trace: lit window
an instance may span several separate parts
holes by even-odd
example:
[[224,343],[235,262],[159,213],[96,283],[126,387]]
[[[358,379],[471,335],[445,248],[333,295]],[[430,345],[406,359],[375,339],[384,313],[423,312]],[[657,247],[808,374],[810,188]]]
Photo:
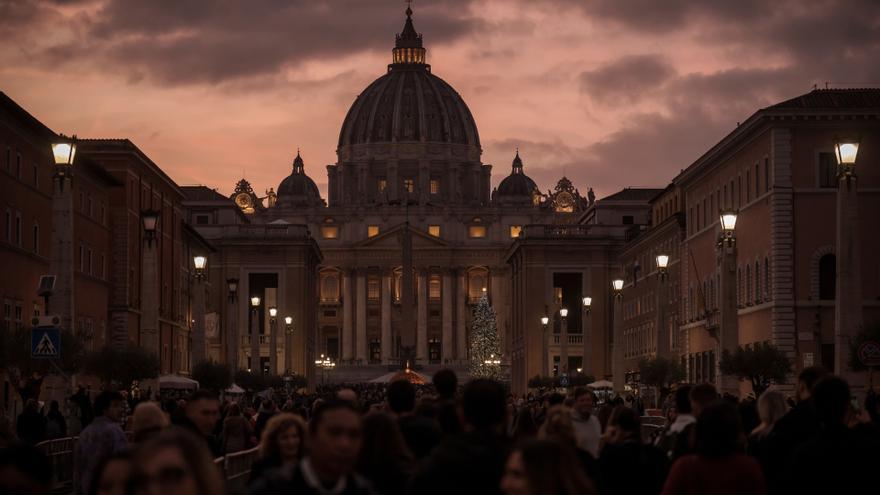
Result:
[[322,237],[325,239],[334,239],[338,238],[338,226],[322,226],[321,231]]
[[518,238],[522,230],[522,226],[520,225],[511,225],[509,229],[510,229],[510,237],[512,238]]
[[486,227],[479,225],[473,225],[469,227],[468,233],[470,238],[486,238]]
[[368,231],[367,233],[368,237],[373,237],[378,235],[379,233],[379,226],[377,225],[369,225],[368,227]]
[[413,179],[405,179],[404,182],[404,188],[405,192],[410,193],[414,192],[414,183]]
[[441,280],[440,276],[432,275],[428,282],[428,295],[429,299],[434,300],[439,300],[441,297]]
[[431,181],[430,179],[430,193],[433,194],[439,194],[440,192],[440,182],[441,181],[432,179]]
[[378,192],[384,192],[387,186],[387,180],[385,179],[379,179],[378,182]]
[[441,231],[441,229],[439,225],[429,225],[428,229],[428,233],[432,236],[436,237],[440,237]]
[[380,299],[380,279],[377,277],[369,277],[367,283],[367,291],[368,299],[374,301]]

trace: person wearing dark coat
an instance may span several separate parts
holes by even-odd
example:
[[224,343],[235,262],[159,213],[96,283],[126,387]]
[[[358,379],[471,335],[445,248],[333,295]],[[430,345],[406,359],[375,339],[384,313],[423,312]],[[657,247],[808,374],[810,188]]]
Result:
[[29,399],[26,403],[23,411],[17,418],[16,432],[20,441],[32,445],[39,443],[46,440],[47,419],[39,412],[39,406],[35,399]]
[[610,416],[604,437],[606,442],[599,456],[599,467],[603,476],[603,486],[605,495],[655,495],[661,492],[668,470],[668,460],[664,453],[652,445],[643,443],[641,439],[641,426],[639,418],[634,410],[623,406],[617,406]]
[[416,391],[412,383],[405,380],[398,380],[389,385],[387,393],[388,407],[397,418],[398,425],[409,449],[417,460],[421,460],[431,452],[440,442],[442,433],[438,424],[432,419],[414,414],[415,407]]

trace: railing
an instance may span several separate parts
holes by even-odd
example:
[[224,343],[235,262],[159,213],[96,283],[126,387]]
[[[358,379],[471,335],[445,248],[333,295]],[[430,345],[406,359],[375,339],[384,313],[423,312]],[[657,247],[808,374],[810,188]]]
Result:
[[[568,340],[569,344],[581,344],[583,341],[583,336],[578,334],[572,334],[568,336]],[[553,344],[559,345],[561,340],[560,335],[556,334],[557,335],[553,335]]]
[[246,482],[252,466],[259,456],[259,447],[255,447],[251,449],[228,454],[224,458],[223,470],[225,474],[226,479],[229,483],[233,483],[241,478],[241,482]]
[[[271,335],[264,335],[260,334],[259,337],[259,344],[269,344]],[[242,345],[251,345],[251,335],[243,335],[242,338]]]
[[53,492],[60,493],[65,493],[72,490],[74,467],[74,449],[79,437],[67,437],[58,439],[45,441],[37,444],[36,447],[42,450],[47,457],[52,467],[53,485]]
[[520,233],[520,238],[584,238],[588,237],[591,226],[587,225],[526,225]]

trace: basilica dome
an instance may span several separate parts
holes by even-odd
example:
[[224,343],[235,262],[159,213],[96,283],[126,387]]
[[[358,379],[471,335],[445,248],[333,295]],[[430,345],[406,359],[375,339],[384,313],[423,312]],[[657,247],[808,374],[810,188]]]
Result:
[[537,186],[535,182],[524,173],[522,161],[517,150],[516,155],[512,163],[512,169],[511,174],[502,180],[494,193],[493,198],[496,202],[532,204],[537,190]]
[[317,186],[313,180],[304,173],[304,163],[298,151],[293,163],[293,169],[291,174],[282,181],[278,188],[277,194],[278,198],[278,205],[283,207],[310,206],[323,206],[324,203],[320,196],[320,193]]
[[430,65],[425,63],[425,49],[422,45],[422,36],[416,32],[413,26],[411,9],[407,9],[407,18],[403,31],[397,35],[392,62],[388,67],[388,72],[369,85],[357,98],[351,107],[343,123],[339,140],[339,147],[369,143],[421,142],[447,143],[480,146],[477,128],[471,113],[461,96],[444,80],[432,74]]

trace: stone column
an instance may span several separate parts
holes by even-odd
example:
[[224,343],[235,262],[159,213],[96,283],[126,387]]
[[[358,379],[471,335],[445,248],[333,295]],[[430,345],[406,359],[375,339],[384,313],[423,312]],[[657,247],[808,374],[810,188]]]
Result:
[[418,292],[417,311],[417,344],[416,355],[417,363],[422,364],[427,364],[427,351],[428,347],[427,342],[427,279],[425,270],[419,268],[417,287]]
[[193,285],[193,314],[193,318],[195,322],[193,326],[191,362],[190,370],[192,370],[192,366],[200,362],[205,360],[206,353],[205,348],[206,344],[205,337],[205,283],[197,279]]
[[356,358],[360,364],[366,363],[367,351],[366,291],[366,273],[363,271],[358,271],[356,275],[356,290],[357,294],[356,313],[356,323],[357,327],[356,340]]
[[392,355],[391,318],[392,305],[391,282],[391,273],[382,275],[381,312],[381,356],[383,364],[390,364]]
[[457,349],[456,358],[462,363],[467,360],[467,334],[466,329],[467,307],[467,299],[466,276],[464,269],[459,269],[458,282],[458,294],[456,300],[457,312],[456,329]]
[[[61,322],[60,326],[63,331],[74,331],[74,297],[73,284],[74,280],[73,237],[73,188],[71,176],[57,174],[53,177],[51,254],[50,273],[56,277],[53,293],[49,301],[50,307],[43,308],[45,315],[59,315]],[[138,232],[142,233],[141,223],[138,221]],[[155,351],[158,347],[154,345],[148,349]],[[127,334],[121,343],[127,343]],[[143,237],[138,235],[139,240]]]
[[341,354],[343,362],[349,362],[352,358],[352,295],[350,270],[346,267],[343,271],[343,278],[342,282],[343,288],[343,323],[341,344],[342,348]]
[[864,374],[852,372],[848,364],[849,352],[851,341],[861,329],[863,324],[863,307],[859,239],[858,230],[861,226],[859,221],[858,204],[857,177],[853,171],[852,175],[839,174],[836,227],[837,231],[836,261],[837,267],[835,314],[835,356],[834,373],[846,379],[852,388],[854,396],[864,397]]
[[442,291],[441,295],[442,301],[442,327],[441,356],[444,363],[450,361],[453,355],[453,323],[452,319],[453,313],[453,300],[452,273],[448,270],[443,273],[442,282]]

